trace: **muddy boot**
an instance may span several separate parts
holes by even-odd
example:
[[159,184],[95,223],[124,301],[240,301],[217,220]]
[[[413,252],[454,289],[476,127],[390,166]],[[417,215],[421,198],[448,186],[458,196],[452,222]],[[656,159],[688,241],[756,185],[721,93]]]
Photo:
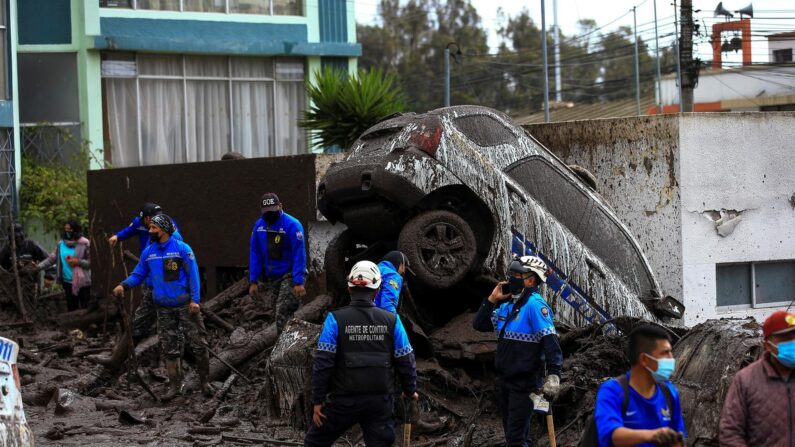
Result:
[[205,351],[199,358],[197,361],[197,371],[199,378],[199,386],[202,393],[205,397],[212,397],[214,393],[212,388],[209,383],[209,354]]
[[167,373],[169,380],[169,388],[168,390],[161,400],[167,402],[173,399],[181,393],[182,389],[182,382],[179,367],[179,359],[167,359],[165,362]]
[[88,356],[88,359],[105,367],[112,370],[116,370],[120,368],[128,358],[129,354],[129,343],[124,339],[115,345],[114,349],[109,357],[103,356]]

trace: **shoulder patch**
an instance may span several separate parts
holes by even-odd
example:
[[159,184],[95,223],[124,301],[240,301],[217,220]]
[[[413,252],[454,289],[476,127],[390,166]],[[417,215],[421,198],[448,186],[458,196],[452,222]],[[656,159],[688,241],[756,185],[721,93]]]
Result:
[[194,260],[195,258],[193,251],[188,251],[188,253],[187,254],[189,259]]
[[303,233],[301,231],[297,231],[296,234],[296,239],[300,241],[303,239]]
[[393,279],[392,279],[388,282],[390,286],[391,286],[396,290],[398,290],[398,286],[397,282]]
[[545,306],[541,308],[541,312],[545,317],[549,316],[549,312],[547,308]]

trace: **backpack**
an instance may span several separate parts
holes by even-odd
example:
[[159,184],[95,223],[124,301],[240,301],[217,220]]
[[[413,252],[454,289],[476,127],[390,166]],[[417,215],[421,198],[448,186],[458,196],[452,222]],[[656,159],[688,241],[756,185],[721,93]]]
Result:
[[[594,414],[591,414],[587,420],[585,429],[578,445],[580,447],[599,447],[598,434]],[[623,389],[623,400],[621,409],[622,419],[628,408],[630,392],[629,389],[629,380],[625,373],[615,378]],[[670,389],[665,383],[659,384],[669,409],[673,409],[673,398]]]

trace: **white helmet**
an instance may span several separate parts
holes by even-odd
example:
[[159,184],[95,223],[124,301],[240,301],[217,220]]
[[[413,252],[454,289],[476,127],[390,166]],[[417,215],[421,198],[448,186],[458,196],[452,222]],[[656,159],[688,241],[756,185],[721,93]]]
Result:
[[381,283],[381,274],[377,266],[373,262],[367,261],[360,261],[355,264],[348,275],[347,281],[348,287],[364,287],[372,289],[378,289]]
[[527,273],[532,272],[536,273],[542,282],[546,282],[548,268],[545,262],[541,258],[534,256],[522,256],[524,257],[515,258],[511,263],[508,270],[512,272]]

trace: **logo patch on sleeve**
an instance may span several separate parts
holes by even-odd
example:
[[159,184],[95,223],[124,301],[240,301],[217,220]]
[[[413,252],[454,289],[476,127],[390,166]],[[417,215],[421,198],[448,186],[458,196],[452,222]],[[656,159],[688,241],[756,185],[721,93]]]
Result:
[[195,259],[194,253],[191,251],[189,251],[188,254],[188,258],[192,260]]
[[391,280],[389,280],[389,285],[393,287],[396,290],[398,290],[398,286],[397,282],[393,279]]
[[297,231],[299,232],[296,232],[296,238],[299,242],[300,241],[303,239],[303,233],[301,231]]
[[548,317],[549,316],[549,312],[547,308],[548,307],[542,307],[541,310],[541,312],[544,317]]

